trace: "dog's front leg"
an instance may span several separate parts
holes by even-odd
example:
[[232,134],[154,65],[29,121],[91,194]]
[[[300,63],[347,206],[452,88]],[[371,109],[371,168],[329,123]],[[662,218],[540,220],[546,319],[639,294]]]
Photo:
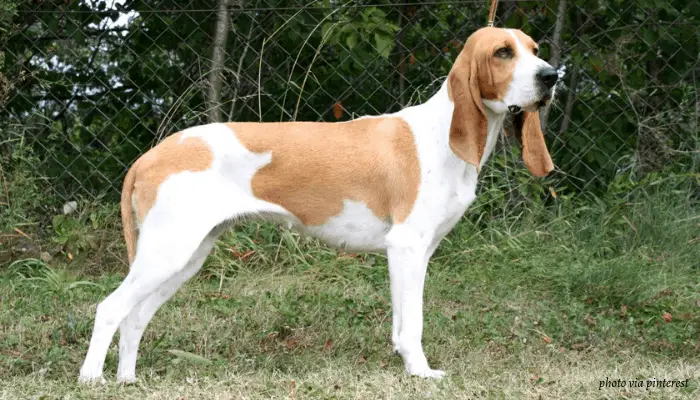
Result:
[[389,263],[390,285],[390,289],[392,313],[392,334],[391,339],[394,353],[400,354],[399,340],[401,328],[402,311],[401,296],[403,285],[403,273],[398,261]]
[[387,236],[387,252],[390,273],[393,320],[392,333],[392,340],[396,351],[402,356],[406,370],[409,374],[424,377],[440,378],[444,375],[443,371],[430,369],[422,347],[423,313],[423,291],[428,262],[426,256],[432,247],[430,237],[403,226],[394,226]]

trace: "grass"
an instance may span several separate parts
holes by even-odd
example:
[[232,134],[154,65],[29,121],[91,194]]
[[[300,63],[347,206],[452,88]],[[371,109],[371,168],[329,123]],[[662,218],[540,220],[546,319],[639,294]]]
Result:
[[[420,398],[577,398],[699,398],[700,389],[700,224],[697,192],[668,190],[586,202],[585,206],[556,206],[534,209],[523,218],[517,209],[492,219],[479,215],[479,207],[443,243],[430,264],[426,288],[424,348],[432,366],[449,372],[443,381],[430,381],[404,376],[400,357],[390,353],[391,317],[386,259],[373,255],[340,254],[309,240],[264,224],[247,224],[224,236],[201,272],[158,312],[145,334],[137,367],[138,383],[127,387],[113,384],[117,360],[116,339],[106,361],[107,386],[78,387],[77,373],[88,346],[96,304],[118,285],[126,272],[114,206],[55,220],[52,261],[13,257],[0,272],[0,398],[207,398],[311,398],[315,399]],[[687,388],[598,388],[604,380],[689,379]]]

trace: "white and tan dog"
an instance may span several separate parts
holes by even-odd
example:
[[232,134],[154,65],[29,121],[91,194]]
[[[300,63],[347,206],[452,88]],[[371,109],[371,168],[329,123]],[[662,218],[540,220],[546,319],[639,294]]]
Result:
[[[101,380],[105,357],[116,329],[120,329],[118,381],[134,382],[138,347],[145,328],[159,307],[199,270],[221,231],[232,221],[257,218],[281,222],[343,250],[383,252],[388,256],[392,313],[392,340],[395,350],[403,357],[407,373],[424,377],[441,377],[444,372],[430,368],[422,349],[423,291],[428,260],[442,239],[452,229],[475,198],[479,171],[491,154],[507,113],[516,113],[516,128],[522,136],[524,162],[534,175],[544,176],[554,168],[540,129],[538,109],[552,98],[558,73],[537,55],[537,44],[521,31],[488,27],[471,34],[440,90],[424,104],[405,108],[399,112],[338,123],[289,122],[285,123],[216,123],[194,127],[168,137],[137,160],[125,178],[121,203],[124,232],[131,268],[123,283],[98,306],[91,341],[80,375],[80,382]],[[135,238],[134,217],[139,228],[138,243]]]

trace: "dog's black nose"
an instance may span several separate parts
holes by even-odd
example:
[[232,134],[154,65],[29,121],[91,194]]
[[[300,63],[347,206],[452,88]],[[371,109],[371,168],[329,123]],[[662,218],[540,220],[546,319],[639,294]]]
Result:
[[556,70],[549,66],[540,69],[536,75],[537,79],[545,85],[549,89],[553,87],[556,83],[558,79],[558,74]]

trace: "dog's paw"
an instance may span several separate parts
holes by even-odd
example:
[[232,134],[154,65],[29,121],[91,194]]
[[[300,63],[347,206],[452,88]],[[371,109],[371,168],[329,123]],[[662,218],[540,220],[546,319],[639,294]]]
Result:
[[445,371],[427,368],[425,369],[419,370],[417,371],[409,372],[410,375],[424,378],[441,379],[446,375]]
[[117,380],[116,380],[118,384],[127,385],[134,384],[137,382],[137,378],[133,375],[126,375],[122,376],[117,376]]
[[81,373],[78,379],[79,384],[84,385],[104,385],[107,383],[105,379],[100,375],[95,375],[91,374]]

